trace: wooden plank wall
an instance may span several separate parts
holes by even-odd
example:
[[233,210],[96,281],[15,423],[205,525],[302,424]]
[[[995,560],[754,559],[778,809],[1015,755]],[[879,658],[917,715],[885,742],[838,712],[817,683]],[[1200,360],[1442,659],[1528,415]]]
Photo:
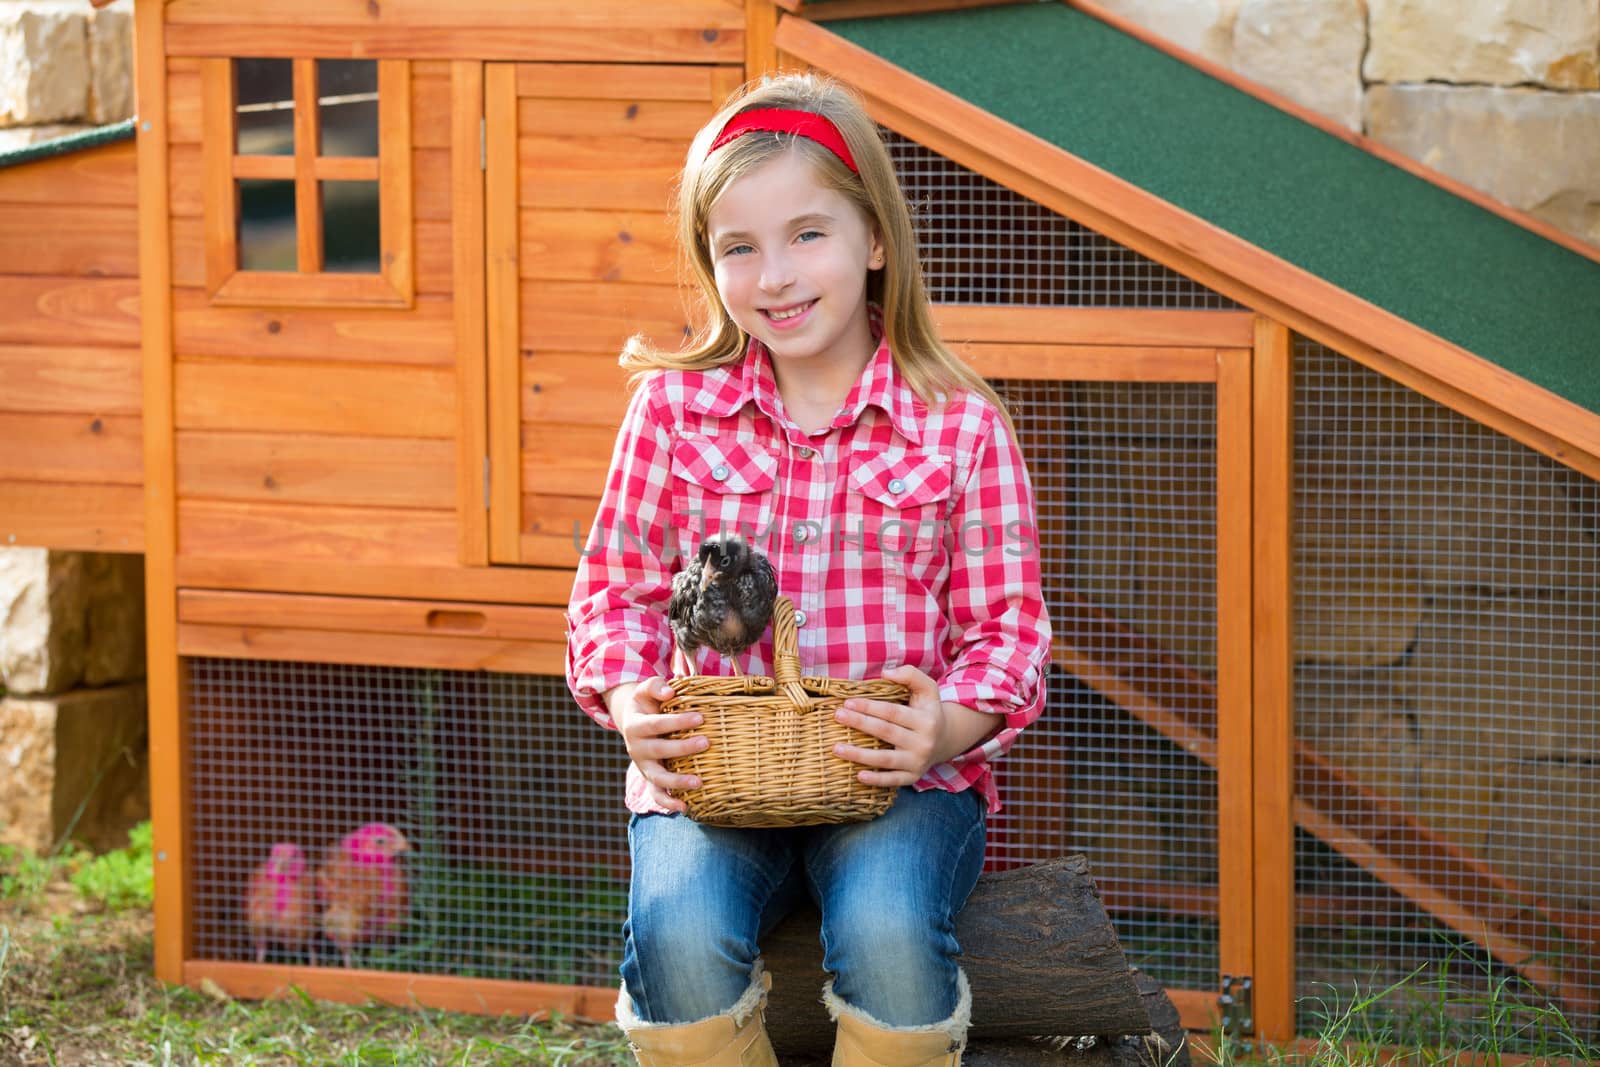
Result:
[[677,349],[691,324],[688,291],[679,289],[680,271],[670,215],[671,188],[690,140],[742,78],[742,67],[638,65],[575,69],[559,64],[530,64],[517,67],[520,394],[522,515],[521,562],[569,569],[577,562],[574,527],[587,532],[601,492],[613,441],[628,399],[616,357],[632,332],[640,332],[664,348]]
[[141,403],[135,144],[130,140],[0,170],[0,545],[29,545],[72,550],[143,551]]
[[240,5],[234,0],[167,0],[164,11],[166,49],[170,55],[349,55],[367,58],[573,61],[665,63],[743,63],[745,48],[745,18],[742,0],[675,0],[668,4],[641,3],[636,0],[535,0],[454,0],[446,6],[431,0],[295,0]]
[[201,160],[200,75],[197,59],[168,58],[174,307],[175,401],[179,557],[203,564],[199,581],[228,584],[233,562],[262,561],[303,568],[451,568],[458,560],[455,434],[457,379],[452,296],[450,68],[444,61],[416,62],[411,68],[416,300],[409,309],[212,307],[206,296]]

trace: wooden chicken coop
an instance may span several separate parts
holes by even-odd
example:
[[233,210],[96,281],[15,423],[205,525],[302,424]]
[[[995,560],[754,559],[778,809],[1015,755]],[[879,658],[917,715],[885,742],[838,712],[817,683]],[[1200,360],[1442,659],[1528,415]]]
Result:
[[[610,1016],[627,877],[621,745],[578,713],[562,682],[563,612],[626,399],[615,354],[635,330],[669,345],[689,326],[666,214],[671,182],[692,134],[736,85],[767,69],[813,66],[854,85],[883,129],[919,224],[926,275],[944,335],[1010,399],[1035,477],[1055,645],[1051,708],[1001,767],[1009,808],[991,823],[991,868],[1086,852],[1131,961],[1164,984],[1190,1027],[1212,1027],[1224,993],[1233,1029],[1281,1041],[1314,1029],[1316,998],[1452,961],[1461,981],[1499,982],[1592,1032],[1600,1012],[1600,876],[1591,841],[1600,801],[1600,254],[1080,3],[467,0],[136,0],[137,140],[110,133],[0,162],[0,542],[146,554],[160,978],[256,996],[297,985],[321,997]],[[318,851],[370,820],[395,824],[408,838],[409,922],[353,959],[277,945],[258,963],[240,913],[247,880],[276,841]]]

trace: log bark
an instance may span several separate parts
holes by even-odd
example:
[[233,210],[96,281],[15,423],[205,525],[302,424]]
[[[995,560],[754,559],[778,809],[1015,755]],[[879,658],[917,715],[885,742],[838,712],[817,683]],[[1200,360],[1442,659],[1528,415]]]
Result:
[[[1149,1035],[1154,1028],[1144,994],[1129,967],[1083,857],[1076,855],[983,876],[957,919],[956,932],[964,953],[961,962],[973,990],[972,1039],[1024,1038],[1042,1035],[1114,1037]],[[768,1030],[780,1057],[814,1055],[831,1047],[834,1029],[819,999],[824,979],[817,912],[804,908],[789,916],[763,940],[763,956],[774,980],[767,1013]]]
[[1149,1034],[1067,1040],[981,1039],[970,1041],[963,1059],[963,1067],[1190,1067],[1192,1061],[1185,1032],[1176,1009],[1159,983],[1145,975],[1136,973],[1135,978],[1151,1017],[1152,1030]]

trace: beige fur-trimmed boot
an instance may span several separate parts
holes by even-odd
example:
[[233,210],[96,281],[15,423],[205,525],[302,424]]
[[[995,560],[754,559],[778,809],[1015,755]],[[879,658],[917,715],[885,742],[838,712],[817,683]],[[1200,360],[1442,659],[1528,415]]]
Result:
[[632,1001],[624,984],[617,1003],[617,1020],[628,1039],[640,1067],[776,1067],[776,1059],[764,1026],[764,1009],[771,979],[758,961],[750,986],[728,1012],[690,1023],[651,1023],[638,1019],[634,1013]]
[[959,1067],[965,1046],[971,1008],[970,988],[964,974],[958,971],[958,1003],[950,1018],[930,1026],[910,1027],[886,1026],[866,1013],[847,1004],[833,993],[831,981],[824,986],[823,1000],[837,1025],[836,1040],[831,1067]]

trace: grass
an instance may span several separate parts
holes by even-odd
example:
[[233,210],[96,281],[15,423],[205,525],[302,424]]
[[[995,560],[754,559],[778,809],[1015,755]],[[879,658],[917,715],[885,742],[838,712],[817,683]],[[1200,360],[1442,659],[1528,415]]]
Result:
[[1313,1048],[1303,1053],[1268,1049],[1263,1054],[1221,1033],[1196,1042],[1199,1052],[1222,1067],[1251,1064],[1292,1067],[1452,1067],[1555,1061],[1579,1064],[1600,1063],[1600,1048],[1591,1034],[1580,1034],[1563,1013],[1514,972],[1497,972],[1464,953],[1452,950],[1439,964],[1421,966],[1390,983],[1353,984],[1348,990],[1332,987],[1308,1006],[1316,1022]]
[[153,928],[149,897],[149,843],[147,827],[136,834],[129,848],[95,858],[71,849],[46,857],[0,847],[0,1064],[36,1065],[347,1064],[352,1065],[449,1065],[546,1064],[555,1067],[606,1067],[633,1062],[618,1031],[611,1025],[586,1025],[559,1019],[492,1018],[430,1010],[327,1004],[301,996],[269,1002],[237,1002],[215,986],[199,991],[163,985],[152,976]]
[[[148,826],[136,831],[128,848],[96,858],[69,847],[46,857],[0,846],[0,1064],[37,1065],[344,1064],[364,1066],[542,1064],[557,1067],[609,1067],[633,1062],[616,1027],[553,1019],[491,1018],[432,1010],[328,1004],[301,995],[270,1002],[238,1002],[214,986],[197,991],[164,985],[151,978],[153,945]],[[1470,955],[1451,950],[1442,961],[1392,980],[1327,988],[1324,996],[1307,1006],[1318,1036],[1308,1051],[1256,1050],[1220,1033],[1196,1040],[1197,1062],[1276,1067],[1458,1067],[1496,1064],[1505,1056],[1560,1058],[1572,1063],[1600,1062],[1593,1034],[1582,1034],[1513,972],[1490,971]],[[582,901],[584,911],[614,903]]]

